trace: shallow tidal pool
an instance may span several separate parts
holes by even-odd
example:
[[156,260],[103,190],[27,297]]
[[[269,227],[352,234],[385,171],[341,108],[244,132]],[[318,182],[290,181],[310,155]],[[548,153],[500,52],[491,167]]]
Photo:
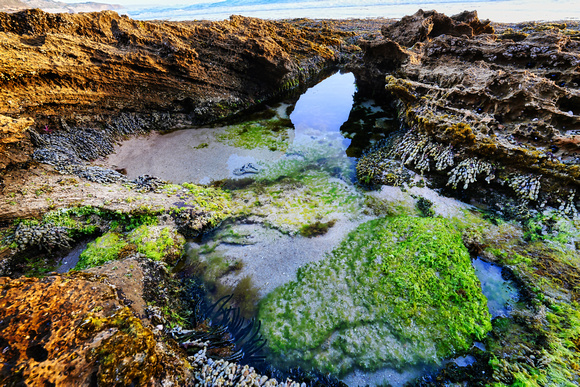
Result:
[[[469,206],[443,197],[425,187],[391,187],[387,190],[369,191],[357,185],[355,166],[364,149],[399,129],[392,111],[378,106],[371,100],[357,100],[354,75],[336,73],[308,90],[297,100],[283,101],[241,123],[217,127],[180,130],[164,134],[155,133],[125,141],[101,165],[124,171],[130,179],[147,173],[174,184],[191,183],[222,188],[230,194],[232,210],[230,218],[219,227],[186,244],[186,256],[180,267],[204,278],[216,293],[241,289],[249,295],[245,311],[248,316],[259,312],[272,357],[285,366],[311,366],[338,375],[349,385],[375,385],[387,383],[396,386],[433,370],[454,358],[458,365],[470,363],[469,351],[491,328],[491,317],[507,316],[516,296],[497,275],[497,268],[480,260],[472,261],[459,235],[463,220],[455,220],[454,215],[469,214]],[[427,196],[433,202],[435,218],[424,218],[416,208],[417,199]]]

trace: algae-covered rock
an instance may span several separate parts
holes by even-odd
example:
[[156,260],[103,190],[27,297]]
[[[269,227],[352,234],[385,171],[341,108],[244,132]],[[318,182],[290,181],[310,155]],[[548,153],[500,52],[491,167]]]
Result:
[[148,258],[155,260],[163,260],[169,264],[175,264],[180,257],[185,242],[185,238],[173,229],[167,226],[154,226],[142,225],[134,230],[128,235],[128,239],[135,244],[138,252],[143,254]]
[[0,385],[106,386],[135,385],[187,385],[190,365],[176,345],[145,325],[118,296],[119,292],[105,283],[107,277],[76,273],[71,275],[16,279],[0,278],[0,343],[3,349],[0,353]]
[[118,259],[120,251],[127,246],[127,242],[122,237],[119,233],[109,232],[98,238],[93,242],[90,243],[85,250],[81,253],[79,261],[75,268],[81,270],[83,269],[100,265],[110,261]]
[[352,233],[327,259],[298,271],[297,280],[277,289],[262,302],[260,312],[265,335],[273,352],[290,361],[301,361],[333,373],[344,373],[354,368],[375,369],[387,365],[398,367],[425,362],[438,363],[443,359],[469,349],[474,338],[481,338],[491,329],[490,316],[467,250],[461,240],[461,235],[447,219],[435,218],[396,217],[379,219],[365,223]]
[[180,257],[186,239],[169,226],[155,226],[143,224],[132,231],[128,234],[124,235],[116,232],[109,232],[91,242],[81,254],[76,269],[84,269],[100,265],[121,258],[135,252],[141,253],[146,257],[153,260],[162,260],[170,265],[175,264]]

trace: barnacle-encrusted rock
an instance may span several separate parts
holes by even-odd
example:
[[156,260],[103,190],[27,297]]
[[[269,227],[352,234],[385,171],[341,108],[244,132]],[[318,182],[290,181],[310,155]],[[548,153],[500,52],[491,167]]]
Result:
[[[357,78],[367,79],[374,78],[375,85],[385,85],[387,94],[398,104],[402,118],[411,132],[403,140],[396,156],[404,160],[405,164],[421,171],[429,171],[434,159],[426,145],[432,143],[444,149],[451,144],[455,162],[473,159],[481,160],[474,166],[495,165],[498,182],[506,182],[512,194],[536,202],[539,194],[551,206],[558,206],[558,200],[567,200],[567,192],[580,188],[580,110],[580,44],[566,27],[549,29],[520,26],[515,28],[526,28],[526,36],[513,40],[506,37],[499,40],[490,26],[464,14],[448,18],[437,12],[420,12],[382,29],[385,44],[394,41],[412,48],[404,49],[408,54],[398,67],[385,68],[383,64],[389,61],[390,56],[399,57],[399,53],[382,52],[383,57],[363,56],[364,65],[352,65]],[[455,186],[460,181],[470,184],[470,172],[457,169],[451,175],[450,185]],[[451,159],[440,154],[438,170],[452,167]],[[513,176],[533,176],[529,186],[520,179],[512,181]],[[409,29],[409,23],[415,23],[417,28]],[[522,189],[513,188],[522,183]]]
[[452,145],[445,145],[432,141],[427,135],[418,133],[412,130],[401,137],[395,140],[395,144],[390,152],[391,156],[400,158],[405,165],[415,165],[415,168],[423,172],[430,171],[432,163],[434,164],[436,171],[442,171],[454,165],[454,154]]
[[540,176],[526,175],[524,176],[516,176],[511,179],[509,183],[509,186],[514,189],[519,197],[533,201],[537,200],[540,188]]
[[244,387],[263,386],[268,387],[272,386],[285,387],[306,387],[305,383],[296,382],[290,379],[283,381],[279,381],[274,378],[259,374],[254,368],[247,365],[241,365],[236,363],[223,360],[213,360],[206,356],[206,349],[204,349],[189,358],[194,370],[194,380],[198,385],[207,386],[235,386]]
[[357,176],[358,180],[366,184],[371,184],[399,186],[410,182],[414,174],[403,165],[400,161],[390,158],[388,149],[384,147],[368,153],[361,157],[358,161],[356,167]]
[[478,175],[485,175],[485,181],[489,183],[495,176],[494,173],[494,169],[493,165],[485,161],[473,158],[469,158],[464,160],[449,172],[450,176],[447,185],[451,185],[453,188],[457,188],[458,183],[463,182],[463,189],[467,189],[470,184],[476,182]]

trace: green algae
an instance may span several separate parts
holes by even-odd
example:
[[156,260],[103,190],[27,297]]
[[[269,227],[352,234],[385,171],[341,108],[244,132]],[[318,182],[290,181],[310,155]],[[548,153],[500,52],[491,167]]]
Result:
[[259,182],[243,190],[235,191],[235,201],[239,203],[238,216],[259,217],[263,222],[284,232],[296,233],[306,224],[314,224],[315,222],[328,223],[342,216],[353,217],[361,213],[363,201],[362,195],[343,181],[332,177],[323,171],[307,171],[298,179],[288,177],[269,184],[263,184]]
[[[185,206],[191,208],[196,211],[200,211],[205,214],[204,219],[210,227],[216,227],[225,219],[230,215],[232,208],[232,198],[230,193],[218,188],[208,187],[204,187],[189,183],[183,183],[182,185],[187,195],[184,197],[185,201]],[[178,207],[173,210],[179,212]]]
[[236,125],[228,126],[223,134],[217,135],[217,140],[228,145],[246,149],[264,148],[273,151],[284,151],[288,148],[291,128],[291,122],[286,119],[275,118],[270,120],[260,121],[251,121]]
[[87,247],[80,255],[79,261],[75,267],[76,270],[80,270],[101,265],[110,261],[118,259],[120,253],[128,244],[124,239],[121,234],[114,232],[109,232],[98,238],[93,242],[89,243]]
[[461,235],[448,220],[438,218],[395,217],[373,220],[360,226],[325,260],[299,269],[296,280],[278,288],[264,299],[260,306],[260,316],[271,350],[277,355],[291,361],[300,361],[328,372],[342,374],[354,368],[375,369],[387,365],[398,367],[426,362],[438,363],[441,359],[469,350],[474,338],[482,338],[491,328],[489,313],[468,253],[461,240]]
[[159,261],[163,260],[173,265],[180,257],[185,242],[185,238],[173,230],[169,227],[150,226],[142,225],[131,232],[127,237],[130,242],[136,245],[136,250],[150,259]]
[[180,257],[186,240],[172,228],[152,225],[143,224],[128,233],[123,233],[112,231],[108,232],[94,241],[88,244],[86,249],[81,254],[78,263],[74,269],[81,270],[101,265],[108,262],[119,259],[128,254],[137,252],[152,260],[163,261],[171,265],[175,264]]
[[497,386],[511,385],[518,386],[576,386],[580,380],[580,276],[577,269],[580,264],[580,254],[574,244],[578,230],[573,220],[558,219],[558,231],[535,235],[543,236],[530,240],[530,224],[519,225],[513,222],[504,222],[497,225],[481,223],[464,231],[464,239],[470,248],[490,260],[508,268],[519,286],[522,297],[509,318],[494,320],[494,326],[490,336],[484,341],[488,351],[489,365],[492,371],[487,380]]

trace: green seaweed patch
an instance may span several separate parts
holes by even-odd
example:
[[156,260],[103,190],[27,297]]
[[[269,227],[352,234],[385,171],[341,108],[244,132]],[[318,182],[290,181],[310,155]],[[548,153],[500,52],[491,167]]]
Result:
[[232,197],[230,193],[220,188],[199,186],[191,183],[184,183],[181,185],[167,185],[163,187],[163,191],[168,195],[174,195],[179,194],[181,201],[171,208],[169,212],[175,220],[180,230],[180,232],[187,236],[194,237],[207,230],[212,229],[220,225],[225,219],[229,217],[232,211]]
[[237,125],[228,126],[223,134],[217,134],[217,140],[228,145],[247,149],[264,148],[273,151],[284,151],[288,148],[289,142],[289,133],[291,129],[289,120],[277,118],[265,121],[252,121]]
[[131,232],[127,237],[130,242],[136,245],[136,250],[150,259],[160,261],[162,260],[171,265],[175,264],[181,256],[182,249],[185,244],[185,238],[169,227],[154,226],[142,225]]
[[489,364],[492,370],[491,380],[505,382],[495,385],[500,386],[504,385],[537,387],[544,386],[577,386],[580,379],[579,371],[580,358],[579,354],[580,344],[580,312],[578,303],[574,302],[570,303],[556,302],[547,307],[543,306],[534,314],[528,313],[517,313],[514,320],[504,319],[494,320],[494,329],[492,335],[486,342],[486,346],[490,354]]
[[459,232],[451,221],[441,218],[394,217],[372,220],[360,226],[325,260],[301,268],[297,274],[297,280],[278,288],[264,299],[260,306],[260,318],[263,322],[263,330],[273,353],[292,362],[298,362],[337,374],[343,374],[355,368],[372,370],[385,366],[400,367],[422,363],[439,363],[442,359],[467,351],[475,338],[480,339],[492,328],[486,301]]
[[531,241],[529,235],[529,225],[519,226],[512,223],[503,223],[495,225],[489,223],[484,227],[469,228],[464,233],[464,239],[471,249],[478,251],[488,259],[508,267],[519,284],[522,300],[512,318],[498,325],[494,320],[494,328],[486,343],[490,356],[489,364],[494,372],[490,377],[492,381],[501,381],[507,385],[536,386],[556,385],[561,386],[577,385],[580,379],[580,276],[577,269],[580,264],[580,253],[570,241],[563,237],[564,243],[558,241],[559,232],[554,235],[555,239],[541,238]]
[[238,210],[240,215],[260,217],[264,222],[284,232],[296,233],[306,224],[312,224],[316,222],[326,223],[335,219],[342,214],[348,217],[354,217],[362,212],[363,196],[354,188],[343,181],[332,177],[323,171],[308,171],[298,179],[290,178],[282,178],[275,183],[263,184],[259,182],[245,189],[235,192],[236,202],[241,204]]
[[101,265],[119,258],[119,254],[128,244],[119,233],[113,232],[108,232],[94,241],[88,244],[87,248],[80,254],[79,261],[75,267],[76,270],[81,270]]

